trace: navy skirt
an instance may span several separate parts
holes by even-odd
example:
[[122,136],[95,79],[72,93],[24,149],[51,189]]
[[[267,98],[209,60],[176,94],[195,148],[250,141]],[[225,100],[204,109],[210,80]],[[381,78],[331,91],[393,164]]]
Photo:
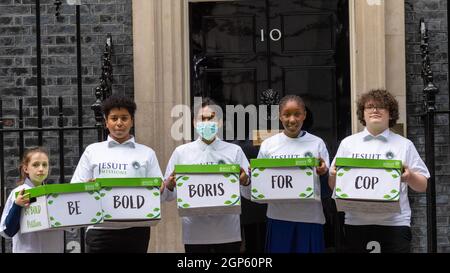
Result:
[[268,218],[267,227],[266,250],[267,253],[322,253],[324,250],[324,237],[323,226],[322,224],[310,223],[294,222],[278,220]]

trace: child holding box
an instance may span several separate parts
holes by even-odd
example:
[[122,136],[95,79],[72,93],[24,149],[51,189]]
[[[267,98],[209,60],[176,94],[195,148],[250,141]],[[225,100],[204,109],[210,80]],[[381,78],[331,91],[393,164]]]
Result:
[[[237,164],[241,165],[240,178],[241,191],[246,198],[250,199],[248,177],[245,171],[249,168],[249,163],[242,150],[239,146],[222,141],[216,135],[220,126],[221,119],[217,115],[217,111],[213,108],[218,107],[216,103],[208,98],[203,98],[201,107],[196,114],[194,120],[194,125],[200,137],[200,138],[193,142],[179,146],[173,153],[168,163],[165,175],[166,180],[165,183],[169,193],[166,200],[170,201],[176,198],[175,177],[174,169],[177,164]],[[182,217],[183,241],[186,253],[239,253],[241,244],[240,218],[238,214],[227,214],[225,215],[214,215]]]
[[[134,137],[130,133],[131,128],[133,127],[136,108],[135,102],[126,96],[112,95],[103,102],[102,108],[105,118],[105,122],[109,132],[108,140],[89,145],[84,152],[73,175],[71,183],[94,181],[97,178],[127,178],[150,177],[162,177],[162,175],[155,152],[150,148],[136,142]],[[150,236],[150,227],[146,226],[133,226],[125,222],[122,226],[103,224],[100,226],[90,226],[87,230],[86,237],[87,253],[108,253],[112,252],[139,253],[147,253]]]
[[[267,233],[266,252],[271,253],[319,253],[324,251],[324,245],[323,224],[325,223],[325,219],[322,205],[320,201],[310,201],[299,203],[286,203],[280,202],[268,204],[267,215],[268,219],[267,228]],[[279,104],[280,120],[284,126],[284,131],[263,141],[257,158],[299,158],[312,157],[320,159],[320,165],[316,169],[317,175],[324,175],[328,172],[329,156],[325,144],[322,139],[307,132],[301,130],[307,114],[303,100],[299,96],[289,95],[282,98]],[[316,183],[316,187],[320,187],[320,183]]]
[[64,233],[62,230],[42,231],[23,234],[20,231],[20,223],[21,211],[23,207],[28,207],[30,203],[30,199],[24,194],[25,190],[40,186],[47,177],[49,173],[49,160],[47,151],[40,147],[38,147],[26,151],[22,159],[19,169],[20,173],[19,186],[12,190],[6,202],[4,210],[1,218],[0,229],[0,234],[6,238],[12,238],[13,243],[12,248],[13,253],[64,253]]
[[361,132],[343,139],[330,169],[329,184],[331,188],[335,189],[336,179],[336,169],[335,164],[336,158],[388,159],[399,160],[403,162],[403,173],[401,177],[401,181],[400,194],[400,213],[371,213],[345,212],[345,247],[348,252],[366,252],[374,248],[379,249],[383,252],[410,252],[411,232],[410,228],[411,216],[411,211],[408,198],[408,186],[418,192],[425,192],[427,187],[427,180],[430,176],[428,170],[411,141],[393,132],[388,129],[395,125],[399,117],[398,103],[392,94],[385,90],[371,90],[360,97],[357,103],[357,115],[359,120],[366,128]]

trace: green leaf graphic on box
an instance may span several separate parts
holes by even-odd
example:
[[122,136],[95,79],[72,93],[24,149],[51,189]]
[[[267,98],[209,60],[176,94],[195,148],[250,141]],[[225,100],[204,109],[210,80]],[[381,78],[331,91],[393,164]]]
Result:
[[226,173],[228,174],[224,174],[223,173],[224,177],[228,178],[232,175],[230,174]]
[[304,166],[303,166],[298,167],[302,170],[306,170],[307,168]]
[[178,187],[182,187],[183,186],[183,182],[182,184],[181,182],[177,184]]
[[395,174],[391,176],[394,178],[395,179],[399,177],[399,176]]
[[345,194],[343,194],[338,197],[344,198],[348,198],[349,196],[348,195],[344,193]]
[[230,197],[234,199],[238,197],[238,196],[234,194]]
[[252,174],[253,177],[258,177],[260,175],[257,173]]
[[147,214],[146,217],[151,218],[155,217],[154,216],[154,214],[150,213],[151,214]]
[[232,183],[236,183],[238,181],[235,179],[231,179],[230,182]]
[[259,191],[255,188],[253,188],[252,191],[253,193],[257,193]]
[[97,212],[96,216],[101,216],[103,214],[101,212]]
[[388,199],[392,197],[389,195],[383,195],[385,196],[382,198]]
[[185,208],[189,208],[190,206],[190,205],[186,203],[187,204],[183,204],[182,207]]
[[93,195],[95,193],[92,191],[87,192],[91,195]]
[[341,192],[342,190],[340,188],[336,188],[336,192]]
[[179,203],[184,201],[180,198],[178,198],[177,201]]
[[105,193],[101,193],[100,195],[101,197],[105,197],[106,194]]
[[59,222],[55,222],[54,226],[55,225],[57,227],[63,225]]
[[338,176],[341,177],[345,174],[343,173],[339,173]]
[[259,169],[261,172],[265,170],[267,168],[259,168]]
[[158,192],[154,192],[153,195],[155,196],[159,196],[161,194]]
[[99,196],[95,196],[95,200],[100,200],[100,197]]
[[261,194],[257,196],[259,197],[257,198],[261,199],[265,198],[265,196]]
[[348,172],[349,171],[352,169],[348,167],[344,167],[343,170]]
[[105,187],[104,190],[109,191],[113,190],[112,189],[111,187]]
[[302,197],[306,197],[307,195],[304,193],[302,193],[298,196]]
[[306,188],[306,191],[310,191],[314,190],[310,187]]
[[181,179],[185,181],[189,180],[189,177],[188,176],[185,176]]
[[95,218],[92,218],[90,222],[92,223],[96,223],[99,221]]
[[386,171],[390,173],[391,171],[392,173],[392,169],[386,169]]
[[53,200],[49,200],[48,203],[50,205],[54,204],[53,203]]
[[156,208],[152,211],[157,212],[161,211],[160,210],[159,208]]
[[51,196],[54,198],[56,198],[60,195],[56,194],[53,194]]
[[108,219],[112,218],[112,216],[108,214],[104,215],[105,220],[106,219]]
[[233,203],[234,202],[228,200],[224,202],[225,205],[229,205]]
[[55,218],[51,216],[50,219],[52,221],[56,220],[55,219]]
[[396,194],[398,191],[394,189],[391,191],[392,194]]
[[310,176],[314,173],[311,172],[306,172],[307,175]]

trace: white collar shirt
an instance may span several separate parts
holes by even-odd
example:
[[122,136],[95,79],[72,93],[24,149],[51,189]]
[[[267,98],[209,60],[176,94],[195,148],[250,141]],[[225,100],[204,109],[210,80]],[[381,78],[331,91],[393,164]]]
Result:
[[[333,166],[337,157],[371,159],[384,159],[401,160],[403,164],[407,166],[411,170],[429,179],[430,175],[426,166],[417,151],[414,145],[410,140],[392,132],[388,129],[376,136],[371,135],[366,127],[363,131],[347,137],[341,143],[332,164]],[[351,225],[373,225],[396,226],[410,226],[411,216],[411,210],[408,198],[408,188],[406,183],[401,183],[400,190],[400,212],[396,213],[367,213],[349,212],[345,214],[345,223]]]
[[[125,177],[129,178],[144,177],[158,177],[162,178],[162,173],[155,152],[149,147],[135,142],[134,136],[120,144],[109,136],[106,141],[95,143],[88,146],[81,157],[76,169],[71,179],[71,183],[86,182],[95,178],[120,178]],[[105,223],[100,226],[93,226],[97,229],[114,229],[127,228],[126,223],[121,227],[117,227],[117,223],[110,227]],[[161,197],[162,201],[166,198],[164,194]]]
[[[214,142],[208,145],[199,138],[196,141],[178,146],[172,154],[167,166],[165,177],[168,178],[177,164],[239,164],[244,170],[248,170],[249,164],[242,149],[237,145],[226,142],[216,138]],[[228,214],[226,215],[214,215],[200,216],[182,217],[183,244],[214,244],[227,243],[241,241],[240,221],[239,214]],[[250,186],[240,186],[242,195],[248,199],[250,196]],[[176,189],[172,193],[168,190],[164,191],[169,193],[166,200],[170,201],[176,198]]]
[[[324,141],[320,138],[306,132],[302,132],[297,138],[291,138],[282,133],[273,136],[265,140],[261,145],[258,158],[301,158],[308,157],[323,158],[328,168],[329,164],[329,155]],[[267,217],[278,220],[298,222],[325,224],[325,219],[322,204],[320,200],[316,201],[282,202],[274,202],[268,204]],[[316,189],[320,189],[320,179],[317,177],[315,184]]]

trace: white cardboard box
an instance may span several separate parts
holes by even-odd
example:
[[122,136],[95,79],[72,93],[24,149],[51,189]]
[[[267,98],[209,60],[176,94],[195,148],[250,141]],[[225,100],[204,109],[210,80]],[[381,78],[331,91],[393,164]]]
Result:
[[320,181],[315,169],[318,164],[318,160],[314,158],[273,159],[268,158],[266,159],[251,159],[252,178],[251,187],[251,200],[258,203],[285,202],[295,202],[309,200],[320,200]]
[[101,208],[99,190],[100,188],[99,183],[77,183],[75,184],[55,184],[36,187],[25,191],[25,194],[29,193],[31,202],[29,207],[22,209],[20,223],[21,229],[21,233],[26,233],[45,230],[85,226],[103,222],[103,216]]
[[161,204],[160,187],[162,182],[162,178],[99,178],[95,180],[100,184],[101,188],[100,192],[102,209],[104,216],[104,223],[110,226],[116,224],[121,227],[125,221],[130,226],[152,226],[157,224],[161,218]]
[[229,214],[240,214],[241,210],[239,174],[240,174],[240,166],[232,164],[224,164],[220,165],[175,165],[178,210],[180,216],[206,215]]
[[336,201],[338,211],[375,213],[396,212],[400,211],[399,197],[402,166],[402,162],[398,160],[382,160],[364,159],[342,158],[336,158],[336,165],[337,170],[336,179],[336,184],[333,196]]

